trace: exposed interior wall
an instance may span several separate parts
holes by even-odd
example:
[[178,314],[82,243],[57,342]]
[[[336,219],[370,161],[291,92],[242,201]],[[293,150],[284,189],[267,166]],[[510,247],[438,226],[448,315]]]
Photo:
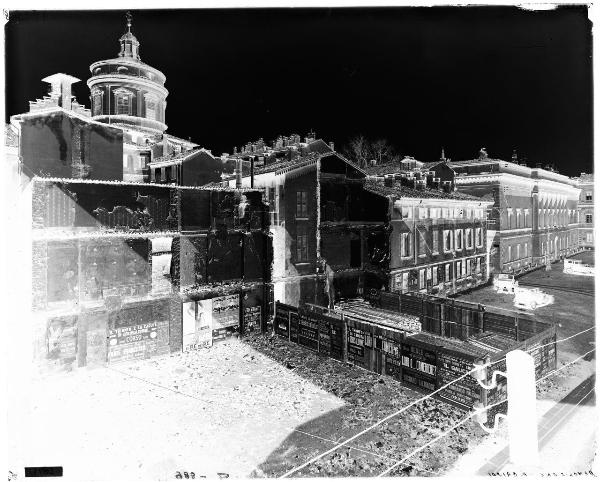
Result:
[[314,276],[307,276],[295,279],[277,281],[273,283],[274,295],[274,300],[297,307],[305,303],[315,304],[321,306],[327,306],[328,300],[326,286],[326,280],[322,277]]
[[105,180],[123,180],[123,134],[122,130],[96,123],[89,123],[61,112],[37,117],[29,117],[22,120],[20,154],[25,167],[24,174],[30,176],[72,177]]
[[155,231],[177,229],[178,221],[177,211],[173,205],[173,199],[177,195],[176,190],[149,185],[115,184],[37,181],[34,181],[32,199],[34,228],[68,228],[75,230],[98,228],[138,231]]

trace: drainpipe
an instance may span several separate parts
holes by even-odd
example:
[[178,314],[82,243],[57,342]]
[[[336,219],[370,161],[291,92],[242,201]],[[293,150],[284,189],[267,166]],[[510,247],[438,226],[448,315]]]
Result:
[[250,187],[253,188],[254,188],[254,172],[255,156],[252,156],[250,159]]

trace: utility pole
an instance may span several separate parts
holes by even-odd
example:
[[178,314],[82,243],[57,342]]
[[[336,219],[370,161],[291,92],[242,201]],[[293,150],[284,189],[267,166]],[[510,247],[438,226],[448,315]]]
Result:
[[534,359],[531,355],[521,350],[513,350],[507,354],[506,359],[507,370],[508,428],[510,447],[510,459],[512,463],[519,467],[535,466],[539,464],[539,453],[536,408],[536,391]]
[[[491,377],[491,384],[487,385],[483,383],[488,379],[485,365],[475,365],[478,369],[474,371],[473,375],[481,387],[489,390],[497,387],[497,377],[501,376],[507,378],[507,415],[497,414],[494,420],[494,426],[491,430],[483,424],[487,422],[487,410],[479,403],[474,407],[477,413],[477,420],[485,431],[489,433],[495,432],[500,417],[507,418],[508,424],[509,448],[510,463],[514,465],[516,469],[526,471],[527,468],[535,468],[540,464],[539,455],[538,432],[536,410],[536,395],[535,366],[533,356],[521,350],[513,350],[506,354],[506,372],[494,371]],[[486,395],[482,399],[487,400]]]

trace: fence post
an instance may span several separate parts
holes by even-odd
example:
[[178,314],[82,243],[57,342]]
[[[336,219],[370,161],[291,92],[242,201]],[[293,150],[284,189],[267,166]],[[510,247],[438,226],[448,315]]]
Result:
[[536,391],[534,358],[523,350],[513,350],[506,354],[507,375],[508,423],[509,444],[510,462],[521,468],[537,466],[539,464],[538,433],[536,410]]

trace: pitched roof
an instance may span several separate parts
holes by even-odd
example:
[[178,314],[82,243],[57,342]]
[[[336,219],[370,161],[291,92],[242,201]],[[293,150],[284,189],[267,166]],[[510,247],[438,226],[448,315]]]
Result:
[[[307,166],[316,162],[321,159],[331,156],[337,157],[345,162],[352,167],[356,169],[361,173],[366,174],[363,169],[337,152],[330,150],[324,153],[311,152],[306,155],[296,157],[293,159],[284,159],[262,166],[255,168],[254,175],[258,175],[273,172],[281,172],[287,170],[291,170]],[[228,180],[234,179],[236,175],[232,175],[224,179]],[[249,174],[246,174],[242,177],[249,177]]]
[[477,158],[475,159],[464,160],[456,161],[449,161],[449,164],[454,165],[461,165],[470,164],[483,163],[481,164],[490,163],[494,163],[511,162],[500,159],[490,158]]
[[164,165],[179,164],[188,160],[193,157],[197,154],[203,153],[213,158],[214,157],[210,152],[203,148],[194,148],[194,149],[186,151],[181,152],[173,155],[161,157],[157,158],[149,164],[154,167],[158,165]]
[[308,148],[310,152],[313,152],[321,154],[330,153],[335,151],[326,143],[326,142],[321,139],[317,139],[313,141],[308,143]]
[[173,135],[171,134],[165,134],[167,138],[167,140],[172,140],[177,143],[187,144],[190,145],[197,146],[199,145],[190,140],[181,138]]
[[380,175],[396,173],[407,170],[402,167],[401,161],[392,161],[382,164],[373,165],[375,166],[370,165],[363,168],[368,175]]
[[319,154],[311,152],[308,155],[289,160],[286,159],[262,166],[255,169],[255,175],[286,170],[292,168],[297,168],[305,166],[317,161],[321,157]]
[[427,188],[420,190],[407,186],[402,186],[399,182],[394,182],[393,186],[386,186],[383,180],[373,179],[366,179],[365,186],[365,190],[384,196],[394,196],[398,198],[420,198],[443,199],[461,200],[470,201],[481,201],[481,198],[455,191],[448,193],[441,190]]
[[423,164],[423,168],[425,169],[429,169],[436,166],[440,164],[447,164],[447,162],[445,161],[440,160],[431,162],[426,162]]

